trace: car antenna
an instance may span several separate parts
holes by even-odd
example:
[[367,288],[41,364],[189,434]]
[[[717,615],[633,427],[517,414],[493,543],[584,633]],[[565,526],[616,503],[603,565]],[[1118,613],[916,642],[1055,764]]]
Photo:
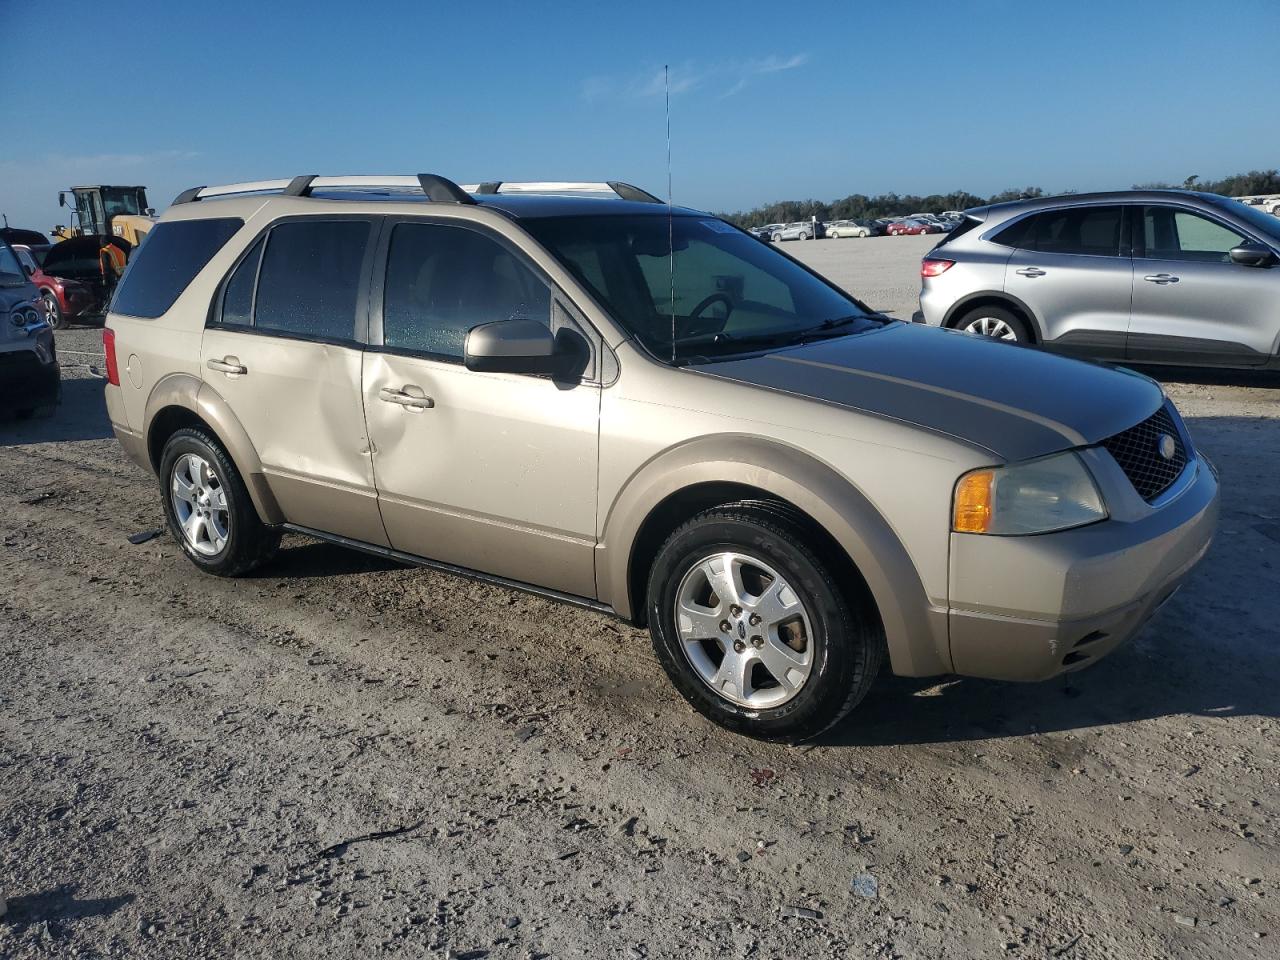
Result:
[[667,194],[668,217],[669,265],[671,312],[671,341],[672,363],[676,363],[676,330],[675,285],[672,193],[671,142],[669,79],[669,66],[664,64],[664,92],[666,123],[666,152],[668,189]]

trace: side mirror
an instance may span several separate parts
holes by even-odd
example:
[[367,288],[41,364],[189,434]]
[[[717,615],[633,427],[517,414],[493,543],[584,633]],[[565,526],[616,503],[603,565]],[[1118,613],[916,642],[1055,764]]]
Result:
[[464,362],[467,369],[480,372],[501,372],[548,375],[554,376],[563,370],[566,358],[557,348],[555,336],[545,324],[533,320],[513,319],[482,324],[470,329],[466,337],[464,351]]
[[1246,241],[1229,250],[1229,255],[1232,262],[1242,266],[1255,267],[1264,267],[1273,264],[1276,260],[1275,254],[1264,244],[1254,241]]

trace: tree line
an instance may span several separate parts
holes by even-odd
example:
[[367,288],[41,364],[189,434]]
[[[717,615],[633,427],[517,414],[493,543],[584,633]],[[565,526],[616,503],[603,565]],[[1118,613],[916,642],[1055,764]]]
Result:
[[[830,203],[813,199],[780,201],[745,211],[719,214],[725,219],[741,227],[759,226],[764,224],[806,221],[813,217],[823,221],[842,219],[872,219],[916,213],[938,213],[994,203],[1046,196],[1040,187],[1011,188],[986,197],[963,191],[923,196],[891,193],[872,196],[853,194]],[[1198,190],[1230,196],[1242,196],[1280,193],[1280,170],[1273,169],[1232,175],[1219,180],[1201,181],[1198,175],[1190,176],[1180,184],[1158,183],[1134,184],[1132,189],[1181,188]],[[1063,190],[1061,194],[1073,194],[1076,190]]]

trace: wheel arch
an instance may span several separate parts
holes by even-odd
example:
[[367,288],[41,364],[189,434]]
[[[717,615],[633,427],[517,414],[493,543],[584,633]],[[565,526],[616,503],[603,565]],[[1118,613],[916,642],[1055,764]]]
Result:
[[941,325],[946,328],[951,328],[967,311],[980,306],[1000,306],[1014,311],[1026,321],[1035,343],[1039,344],[1044,341],[1043,330],[1037,317],[1027,304],[1019,298],[1006,292],[989,290],[971,293],[956,301],[948,310]]
[[600,597],[624,617],[641,624],[645,618],[645,592],[649,569],[662,543],[675,528],[703,509],[738,500],[765,500],[782,504],[798,521],[815,531],[819,544],[835,551],[833,559],[864,585],[882,622],[894,671],[904,675],[929,675],[951,671],[945,612],[931,611],[921,579],[905,548],[882,515],[853,484],[828,465],[797,449],[749,434],[691,440],[652,459],[631,478],[617,496],[604,524],[596,565]]
[[247,433],[224,399],[206,383],[189,374],[173,374],[158,381],[147,401],[145,439],[146,451],[153,471],[159,474],[160,462],[165,442],[178,429],[194,427],[206,430],[223,446],[240,472],[258,515],[267,524],[284,523],[285,518],[266,480],[260,460]]

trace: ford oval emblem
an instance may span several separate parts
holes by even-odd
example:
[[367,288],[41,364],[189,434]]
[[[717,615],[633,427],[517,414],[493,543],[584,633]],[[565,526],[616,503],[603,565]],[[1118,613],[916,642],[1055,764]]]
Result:
[[1160,455],[1166,461],[1172,460],[1175,456],[1177,451],[1177,445],[1174,437],[1168,434],[1162,434],[1158,437],[1157,444],[1157,448]]

